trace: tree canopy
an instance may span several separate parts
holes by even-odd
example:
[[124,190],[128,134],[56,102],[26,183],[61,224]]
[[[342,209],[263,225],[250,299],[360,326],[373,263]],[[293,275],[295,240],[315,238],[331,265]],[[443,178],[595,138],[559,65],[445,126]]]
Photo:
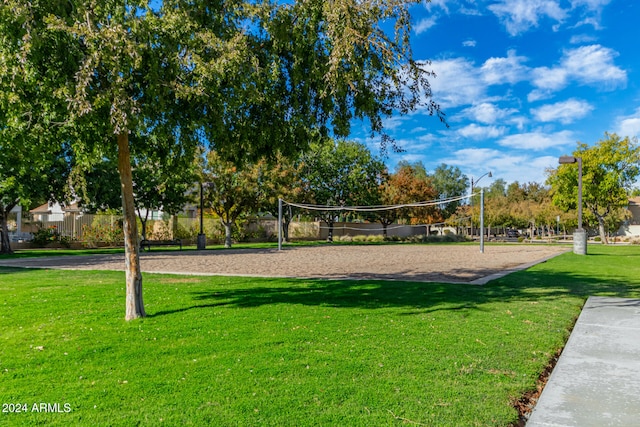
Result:
[[[606,228],[606,222],[611,215],[628,205],[628,194],[640,173],[640,148],[636,140],[628,137],[622,138],[615,134],[605,133],[605,137],[592,146],[579,142],[572,156],[582,157],[583,176],[582,180],[583,196],[583,203],[597,224],[601,240],[607,243]],[[549,170],[547,183],[552,186],[553,202],[564,210],[577,209],[578,173],[577,164],[564,164],[553,170]]]
[[[150,135],[174,145],[208,144],[220,155],[231,160],[269,158],[303,152],[317,135],[348,136],[352,119],[366,120],[373,135],[381,135],[382,146],[392,141],[384,134],[383,119],[395,113],[407,113],[421,104],[443,121],[445,117],[431,97],[428,64],[414,61],[409,42],[411,27],[409,8],[418,0],[341,0],[329,3],[321,0],[289,2],[177,0],[99,0],[32,2],[5,0],[0,7],[3,40],[8,40],[20,61],[8,65],[7,74],[22,76],[16,81],[37,80],[40,93],[30,93],[27,100],[40,99],[65,108],[65,136],[55,139],[72,147],[80,171],[110,155],[117,156],[124,220],[127,295],[126,320],[144,316],[135,215],[131,155],[143,152]],[[16,117],[33,109],[25,104],[18,107]],[[45,108],[32,114],[49,118],[50,109]]]
[[[381,183],[383,172],[385,168],[381,160],[372,155],[365,145],[353,141],[325,139],[321,142],[315,144],[302,156],[302,169],[300,173],[301,180],[308,203],[327,206],[363,206],[377,204],[378,198],[378,188]],[[332,240],[332,229],[335,217],[341,213],[335,209],[330,211],[322,211],[318,214],[329,226],[329,240]]]

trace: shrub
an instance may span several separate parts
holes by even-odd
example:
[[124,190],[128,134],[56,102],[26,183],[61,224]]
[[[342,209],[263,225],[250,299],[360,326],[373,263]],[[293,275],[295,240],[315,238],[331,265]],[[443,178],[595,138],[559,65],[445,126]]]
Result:
[[36,244],[35,245],[43,247],[51,243],[59,240],[59,234],[56,226],[51,226],[47,228],[41,228],[36,231],[33,235],[32,243]]
[[111,216],[103,215],[105,216],[96,216],[91,225],[84,225],[82,228],[82,234],[86,247],[95,247],[99,243],[103,243],[111,245],[120,244],[124,239],[124,234],[121,219],[112,220]]
[[47,228],[39,228],[33,235],[32,243],[40,247],[44,247],[50,244],[55,242],[59,243],[63,247],[69,248],[71,244],[71,239],[67,236],[63,236],[58,232],[57,226],[54,225]]

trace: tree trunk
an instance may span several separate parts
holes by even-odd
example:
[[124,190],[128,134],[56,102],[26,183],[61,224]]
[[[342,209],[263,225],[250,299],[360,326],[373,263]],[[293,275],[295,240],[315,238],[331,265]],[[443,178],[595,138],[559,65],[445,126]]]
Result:
[[147,240],[147,236],[146,231],[147,224],[149,212],[147,208],[144,218],[141,214],[140,208],[136,208],[138,218],[140,219],[142,231],[141,229],[142,240]]
[[147,220],[145,219],[140,218],[141,220],[141,225],[142,229],[141,236],[142,234],[142,239],[145,240],[147,239],[146,234],[146,230]]
[[178,230],[178,216],[174,214],[171,218],[172,231],[171,235],[171,239],[176,239],[179,233]]
[[289,206],[288,204],[286,208],[287,212],[283,211],[283,220],[282,227],[283,239],[285,242],[289,242],[290,240],[289,234],[290,226],[293,220],[293,214],[292,209],[290,205]]
[[9,237],[8,226],[8,216],[11,208],[7,209],[3,206],[0,210],[0,254],[12,254],[13,250],[11,249]]
[[327,242],[333,243],[333,230],[334,222],[330,220],[331,221],[327,221],[328,229],[328,231]]
[[225,248],[231,248],[232,246],[232,223],[226,222],[224,223],[225,231],[225,245],[224,243]]
[[285,242],[289,242],[289,230],[292,219],[289,217],[285,217],[283,220],[282,225],[283,241]]
[[600,216],[597,216],[599,233],[601,240],[602,244],[608,244],[608,240],[605,228],[604,218]]
[[126,312],[125,319],[130,320],[146,316],[144,308],[142,290],[142,277],[140,269],[138,234],[133,189],[131,163],[129,146],[128,133],[123,132],[117,135],[118,149],[118,167],[121,183],[123,214],[123,223],[125,254],[126,300]]

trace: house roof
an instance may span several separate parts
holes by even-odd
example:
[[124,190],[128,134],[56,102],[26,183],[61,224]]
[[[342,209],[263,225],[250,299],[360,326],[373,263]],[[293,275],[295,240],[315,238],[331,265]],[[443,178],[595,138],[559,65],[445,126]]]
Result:
[[52,212],[48,203],[46,203],[44,204],[39,206],[29,211],[30,213],[39,214],[49,214]]
[[[52,206],[48,203],[39,206],[35,208],[28,211],[33,214],[52,214]],[[76,201],[67,206],[62,206],[58,205],[62,211],[66,213],[75,212],[79,212],[81,211]]]

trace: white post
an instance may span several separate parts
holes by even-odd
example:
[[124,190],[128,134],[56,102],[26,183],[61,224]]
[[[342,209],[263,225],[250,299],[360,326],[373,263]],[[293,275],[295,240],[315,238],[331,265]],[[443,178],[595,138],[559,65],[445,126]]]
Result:
[[481,187],[480,194],[480,252],[484,254],[484,191]]
[[278,231],[278,250],[282,250],[282,220],[283,210],[282,212],[283,206],[283,201],[280,197],[278,200],[278,225],[277,223]]

